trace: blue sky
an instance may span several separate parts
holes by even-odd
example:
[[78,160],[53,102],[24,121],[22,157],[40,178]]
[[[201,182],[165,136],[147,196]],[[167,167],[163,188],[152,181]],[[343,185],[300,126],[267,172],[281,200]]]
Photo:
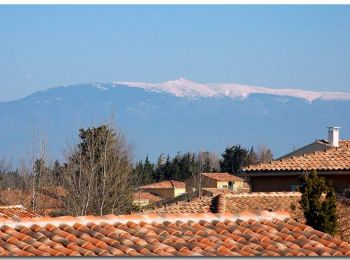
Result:
[[10,100],[22,97],[38,90],[56,86],[87,82],[136,81],[159,82],[183,77],[198,82],[233,82],[278,88],[299,88],[311,90],[350,91],[350,6],[202,6],[65,6],[9,6],[1,5],[0,10],[0,101]]

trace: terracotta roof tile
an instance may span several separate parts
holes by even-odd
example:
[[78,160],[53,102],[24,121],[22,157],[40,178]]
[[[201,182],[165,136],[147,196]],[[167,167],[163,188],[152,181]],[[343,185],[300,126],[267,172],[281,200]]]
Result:
[[227,193],[210,197],[211,196],[206,196],[199,198],[195,198],[194,200],[187,202],[185,201],[151,210],[152,212],[161,213],[190,213],[221,212],[229,212],[236,213],[247,210],[270,210],[268,211],[285,210],[291,213],[292,218],[296,219],[302,223],[304,219],[302,211],[299,205],[301,194],[297,192],[255,192],[251,193]]
[[243,168],[244,173],[267,172],[290,171],[309,171],[316,170],[321,171],[330,170],[328,171],[337,170],[350,170],[350,141],[340,141],[340,147],[331,147],[323,151],[319,151],[297,156],[288,157],[283,159],[271,161],[270,163],[266,163],[248,166]]
[[116,216],[112,215],[97,217],[67,217],[8,220],[0,225],[0,255],[39,256],[75,255],[94,256],[201,256],[300,256],[345,255],[350,254],[350,245],[347,243],[292,220],[287,212],[273,212],[261,211],[251,212],[245,211],[238,214],[226,213],[168,214],[145,214]]
[[40,215],[30,211],[26,208],[21,205],[10,205],[8,206],[0,206],[0,218],[13,219],[28,217],[26,218],[32,218],[41,217]]
[[151,202],[154,202],[162,200],[163,198],[159,196],[153,194],[149,192],[138,191],[133,194],[133,198],[135,201],[140,200],[147,200]]
[[181,182],[173,180],[167,180],[169,181],[164,181],[150,184],[146,185],[140,187],[140,189],[166,189],[181,188],[185,188],[186,186],[184,182]]
[[157,208],[153,209],[152,212],[163,213],[199,213],[212,212],[211,208],[212,202],[213,197],[207,197],[197,198],[189,202],[185,201],[173,204],[169,206],[164,206]]
[[223,173],[201,173],[202,175],[215,180],[220,181],[243,181],[245,180],[237,176],[230,174],[226,172],[221,172]]
[[269,211],[284,210],[288,211],[291,215],[291,217],[297,220],[302,223],[304,220],[303,213],[300,207],[299,202],[301,198],[301,194],[298,192],[254,192],[250,193],[246,193],[234,194],[226,195],[226,211],[233,212],[233,213],[242,211],[247,210],[267,210]]
[[[0,200],[2,205],[22,205],[27,208],[31,207],[32,196],[30,191],[26,190],[12,189],[7,190],[0,190]],[[35,212],[40,215],[45,215],[55,210],[63,209],[63,203],[61,200],[38,191],[37,196],[37,203]]]

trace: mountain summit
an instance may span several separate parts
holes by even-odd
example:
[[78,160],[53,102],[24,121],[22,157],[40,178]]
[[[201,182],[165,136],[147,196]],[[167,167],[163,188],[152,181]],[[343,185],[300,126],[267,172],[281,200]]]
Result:
[[275,89],[263,87],[245,85],[233,83],[211,83],[207,84],[197,83],[180,77],[179,79],[160,83],[129,82],[113,82],[118,86],[136,87],[152,91],[169,93],[179,97],[218,97],[227,96],[227,97],[244,99],[253,94],[267,94],[281,96],[294,97],[304,99],[311,102],[317,99],[328,100],[350,100],[350,93],[334,92],[323,92],[309,91],[297,89]]
[[111,113],[115,114],[117,124],[125,133],[135,148],[136,159],[144,159],[147,153],[152,161],[162,153],[174,155],[179,152],[206,150],[222,153],[227,145],[240,144],[249,148],[253,145],[266,144],[271,148],[275,156],[279,156],[316,139],[325,138],[325,126],[338,125],[342,127],[342,135],[347,138],[350,133],[348,114],[350,107],[350,93],[320,92],[291,89],[275,89],[228,83],[219,83],[201,84],[181,78],[176,80],[159,83],[127,82],[101,83],[91,83],[53,88],[35,93],[22,99],[0,103],[0,158],[5,155],[16,163],[21,158],[27,158],[31,156],[33,128],[38,137],[45,136],[48,141],[48,151],[52,158],[62,158],[64,149],[78,140],[78,132],[79,128],[100,124],[106,120]]

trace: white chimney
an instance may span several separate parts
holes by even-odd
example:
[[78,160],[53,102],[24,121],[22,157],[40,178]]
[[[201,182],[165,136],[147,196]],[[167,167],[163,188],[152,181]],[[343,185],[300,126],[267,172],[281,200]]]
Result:
[[330,145],[335,147],[339,147],[339,141],[340,127],[328,127],[328,141]]

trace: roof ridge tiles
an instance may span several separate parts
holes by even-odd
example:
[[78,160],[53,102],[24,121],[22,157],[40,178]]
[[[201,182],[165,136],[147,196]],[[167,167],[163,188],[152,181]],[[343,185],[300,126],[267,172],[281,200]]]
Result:
[[15,208],[21,208],[26,209],[23,205],[19,204],[15,205],[0,205],[0,209]]
[[17,226],[29,227],[35,224],[40,225],[45,225],[49,224],[58,225],[63,224],[72,225],[76,223],[85,224],[90,222],[99,223],[122,223],[133,222],[137,223],[144,222],[149,223],[165,221],[175,222],[178,221],[193,221],[204,220],[208,221],[215,220],[229,220],[234,221],[239,219],[244,220],[252,219],[257,220],[263,219],[268,220],[278,219],[283,220],[290,218],[290,214],[286,211],[279,211],[271,212],[264,210],[260,210],[256,211],[245,211],[238,213],[184,213],[165,213],[163,214],[153,213],[125,215],[115,215],[111,214],[102,216],[81,216],[75,217],[71,216],[49,217],[48,216],[30,219],[31,218],[6,219],[0,219],[0,227],[5,225],[13,228]]
[[231,198],[236,197],[256,197],[269,196],[273,197],[274,196],[301,196],[301,193],[296,191],[292,191],[290,192],[255,192],[245,193],[229,194],[225,195]]

